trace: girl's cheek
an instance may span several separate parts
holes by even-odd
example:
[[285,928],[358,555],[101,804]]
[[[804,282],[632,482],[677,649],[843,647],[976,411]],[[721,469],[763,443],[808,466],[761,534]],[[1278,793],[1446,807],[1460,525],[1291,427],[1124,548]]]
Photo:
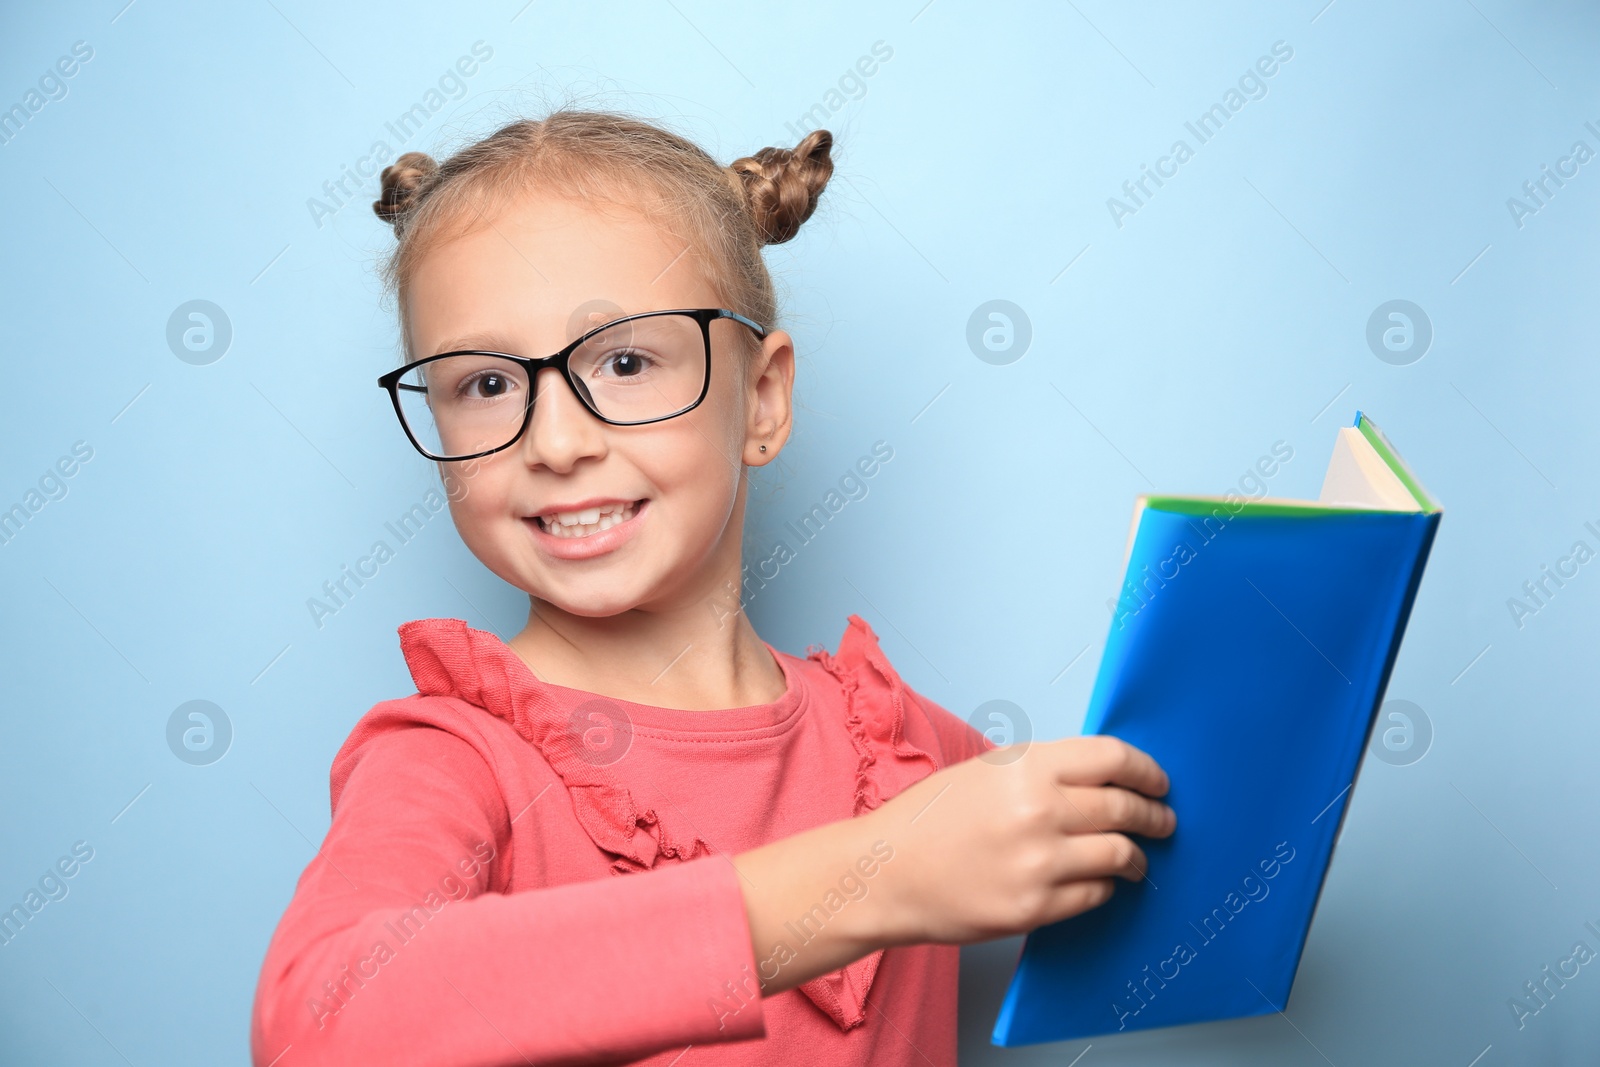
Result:
[[477,548],[485,533],[485,516],[482,509],[484,494],[474,491],[452,501],[450,507],[452,518],[460,536],[469,547]]
[[453,473],[447,485],[450,491],[449,498],[453,511],[458,509],[464,514],[481,514],[493,507],[496,501],[506,499],[505,478],[495,476],[497,472],[489,469],[477,468]]

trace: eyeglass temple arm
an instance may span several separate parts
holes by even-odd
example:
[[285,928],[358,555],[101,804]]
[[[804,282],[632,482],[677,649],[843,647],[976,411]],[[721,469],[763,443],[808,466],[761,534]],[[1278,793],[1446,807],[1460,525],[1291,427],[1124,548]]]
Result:
[[764,339],[770,331],[758,323],[736,312],[720,308],[721,312],[717,317],[730,318],[747,326],[755,331],[760,338]]

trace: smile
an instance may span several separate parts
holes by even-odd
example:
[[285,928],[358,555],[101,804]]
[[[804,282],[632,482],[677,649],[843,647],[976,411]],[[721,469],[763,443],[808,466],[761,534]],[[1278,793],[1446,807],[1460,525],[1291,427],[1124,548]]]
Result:
[[554,536],[566,538],[586,537],[626,521],[634,516],[636,509],[643,501],[622,502],[570,512],[552,512],[535,517],[540,529]]
[[648,498],[631,501],[612,501],[575,510],[558,510],[527,517],[523,521],[544,553],[555,559],[584,560],[607,555],[633,538],[647,510]]

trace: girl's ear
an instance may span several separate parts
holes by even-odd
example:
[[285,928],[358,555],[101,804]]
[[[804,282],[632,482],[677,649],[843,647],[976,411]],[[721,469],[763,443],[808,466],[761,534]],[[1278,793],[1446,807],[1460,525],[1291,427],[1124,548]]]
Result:
[[792,425],[792,392],[795,368],[792,338],[783,329],[769,332],[752,358],[747,375],[746,409],[749,413],[742,461],[748,466],[763,466],[774,459],[786,441]]

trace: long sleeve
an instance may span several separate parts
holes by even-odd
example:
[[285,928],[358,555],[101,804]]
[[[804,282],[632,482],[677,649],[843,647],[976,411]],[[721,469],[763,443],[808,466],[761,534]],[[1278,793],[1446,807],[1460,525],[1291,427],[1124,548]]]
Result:
[[[714,856],[591,881],[500,893],[502,852],[510,846],[512,817],[483,756],[466,741],[443,729],[419,727],[389,732],[369,741],[344,787],[326,840],[303,873],[264,959],[252,1015],[251,1044],[254,1063],[279,1067],[364,1063],[439,1065],[617,1062],[684,1045],[746,1040],[766,1035],[760,994],[741,996],[756,968],[739,876],[724,857]],[[550,795],[543,803],[564,804],[565,795]]]

